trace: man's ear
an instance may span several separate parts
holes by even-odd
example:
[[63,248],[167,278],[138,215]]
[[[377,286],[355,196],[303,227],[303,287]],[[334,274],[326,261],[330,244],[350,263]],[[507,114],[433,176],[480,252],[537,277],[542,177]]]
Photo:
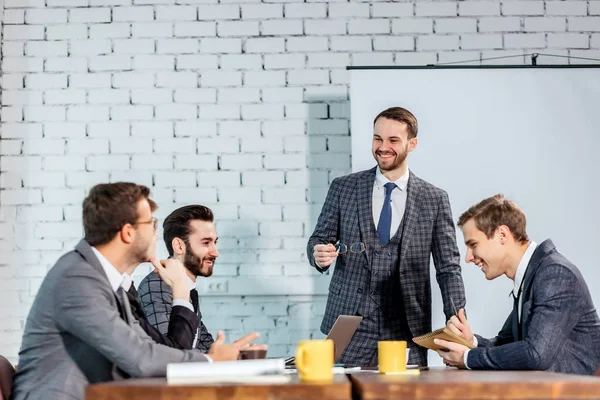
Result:
[[172,239],[172,243],[173,250],[176,255],[182,255],[186,252],[186,247],[185,242],[181,239],[177,237],[176,237]]
[[418,137],[417,139],[416,137],[409,140],[408,152],[411,152],[417,147],[418,143]]
[[128,244],[132,243],[135,239],[135,230],[131,224],[127,223],[120,230],[118,234],[120,238],[124,243]]
[[498,228],[498,234],[500,239],[500,243],[503,245],[506,244],[509,238],[512,237],[512,234],[509,227],[505,225],[500,225]]

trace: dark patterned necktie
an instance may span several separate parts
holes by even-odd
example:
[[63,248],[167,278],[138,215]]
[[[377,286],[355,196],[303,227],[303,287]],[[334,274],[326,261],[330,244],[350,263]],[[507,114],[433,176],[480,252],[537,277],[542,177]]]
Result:
[[191,302],[193,306],[194,310],[195,313],[198,314],[199,304],[199,302],[198,293],[196,289],[192,289],[190,292],[190,296]]
[[514,291],[510,291],[514,301],[513,307],[512,326],[513,337],[516,342],[522,339],[521,330],[521,324],[519,316],[519,300],[521,293],[519,289],[518,296],[514,296]]
[[378,224],[377,231],[379,237],[382,244],[385,245],[390,241],[390,235],[392,215],[391,200],[391,194],[394,188],[396,188],[396,184],[392,182],[389,182],[384,185],[385,189],[385,196]]

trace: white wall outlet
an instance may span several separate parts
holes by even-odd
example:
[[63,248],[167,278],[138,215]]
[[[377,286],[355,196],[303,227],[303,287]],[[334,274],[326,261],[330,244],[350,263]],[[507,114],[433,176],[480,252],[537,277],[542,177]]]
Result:
[[204,283],[204,293],[209,294],[226,294],[228,291],[228,279],[211,278],[207,278]]

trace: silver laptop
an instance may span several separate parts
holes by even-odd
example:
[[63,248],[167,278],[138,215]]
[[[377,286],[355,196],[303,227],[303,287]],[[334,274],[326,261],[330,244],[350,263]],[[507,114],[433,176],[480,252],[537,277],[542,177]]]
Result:
[[[358,316],[340,315],[332,327],[326,338],[332,340],[334,344],[334,363],[338,363],[343,353],[349,344],[354,334],[363,318],[362,316]],[[290,357],[285,360],[285,365],[293,365],[295,362],[295,357]]]

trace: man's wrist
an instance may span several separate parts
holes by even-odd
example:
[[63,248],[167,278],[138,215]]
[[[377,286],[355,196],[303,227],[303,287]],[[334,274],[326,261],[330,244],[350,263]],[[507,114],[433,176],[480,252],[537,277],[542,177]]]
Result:
[[470,369],[467,363],[468,357],[468,355],[470,351],[470,349],[469,349],[465,351],[463,355],[463,363],[466,369]]
[[190,291],[189,286],[183,283],[175,283],[173,286],[172,290],[173,294],[173,299],[179,299],[188,302],[190,302]]

